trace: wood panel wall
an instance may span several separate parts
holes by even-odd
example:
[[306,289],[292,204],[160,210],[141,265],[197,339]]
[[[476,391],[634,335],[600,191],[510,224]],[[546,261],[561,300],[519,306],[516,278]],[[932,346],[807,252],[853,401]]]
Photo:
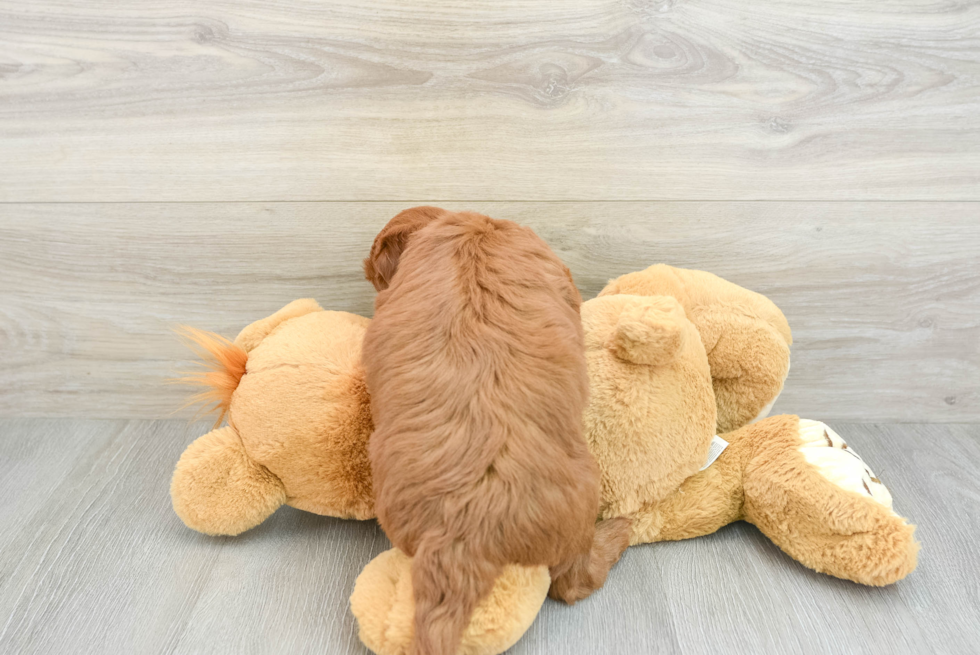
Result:
[[980,413],[980,5],[949,0],[852,1],[780,0],[769,2],[641,0],[485,1],[304,0],[0,1],[0,416],[163,417],[181,404],[182,390],[162,385],[185,354],[169,331],[178,322],[229,333],[300,296],[316,296],[324,306],[369,314],[373,293],[358,271],[373,234],[395,211],[422,202],[475,209],[524,222],[538,230],[568,263],[587,298],[610,277],[660,261],[714,272],[771,296],[787,313],[796,335],[792,374],[777,410],[859,421],[975,421]]
[[[980,227],[976,203],[682,202],[502,203],[445,203],[450,208],[470,208],[533,226],[568,264],[585,298],[594,296],[609,278],[659,262],[708,270],[768,295],[784,310],[794,330],[793,368],[777,410],[817,417],[873,421],[971,421],[980,418]],[[170,330],[183,322],[233,336],[240,328],[298,297],[316,297],[324,307],[371,315],[374,292],[359,268],[376,231],[405,203],[107,203],[0,205],[0,415],[51,415],[109,417],[166,417],[181,404],[186,390],[161,384],[185,365],[186,353]]]

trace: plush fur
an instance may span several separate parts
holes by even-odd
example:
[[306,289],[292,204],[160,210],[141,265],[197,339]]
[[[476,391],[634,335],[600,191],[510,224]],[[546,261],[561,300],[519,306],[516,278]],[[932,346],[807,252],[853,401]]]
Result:
[[779,308],[764,296],[741,287],[707,272],[684,269],[658,264],[641,271],[627,274],[609,282],[599,296],[626,294],[659,297],[670,296],[680,303],[687,317],[697,328],[708,357],[717,407],[717,431],[721,433],[733,430],[754,420],[765,418],[781,390],[789,371],[789,348],[793,342],[789,325]]
[[204,388],[203,390],[190,398],[184,407],[199,404],[205,405],[201,413],[217,413],[215,428],[219,426],[226,415],[231,402],[232,396],[246,370],[247,353],[245,349],[221,336],[213,333],[182,325],[177,331],[187,344],[199,357],[204,370],[189,372],[172,382]]
[[[414,632],[415,606],[411,574],[412,560],[398,549],[391,549],[377,556],[373,566],[359,577],[350,601],[352,612],[362,620],[361,636],[366,645],[375,652],[390,655],[407,655]],[[548,592],[551,581],[547,566],[529,567],[507,564],[495,581],[491,592],[477,605],[463,634],[457,653],[461,655],[495,655],[506,650],[516,643],[534,621]]]
[[585,435],[602,471],[601,518],[632,517],[646,505],[660,501],[703,464],[714,433],[715,405],[709,366],[696,329],[686,317],[681,305],[673,298],[618,295],[593,299],[583,306],[582,319],[586,334],[586,352],[591,382],[591,401],[584,415]]
[[450,213],[426,206],[400,213],[378,235],[365,266],[366,276],[379,288],[374,319],[366,333],[363,356],[375,430],[369,448],[379,522],[394,545],[413,557],[412,572],[416,610],[412,652],[421,655],[453,655],[476,605],[487,595],[505,565],[549,566],[553,574],[552,594],[572,603],[603,584],[607,571],[627,545],[628,526],[624,521],[605,527],[593,553],[598,496],[598,471],[581,432],[581,416],[589,393],[578,296],[564,265],[529,228],[468,212]]
[[260,523],[283,504],[326,515],[362,519],[374,517],[373,493],[366,445],[373,428],[360,354],[368,319],[351,314],[324,311],[312,300],[297,300],[269,317],[245,327],[232,344],[207,333],[196,333],[197,341],[211,354],[205,362],[211,365],[203,380],[214,385],[214,394],[206,397],[218,401],[217,411],[228,413],[228,424],[199,438],[181,455],[170,488],[175,511],[190,528],[209,534],[235,535]]
[[212,535],[236,535],[259,524],[287,501],[287,495],[281,480],[247,454],[237,430],[229,425],[214,430],[196,440],[188,447],[178,463],[172,479],[171,491],[174,509],[188,527]]
[[[861,460],[845,454],[842,459],[855,462],[869,481],[853,491],[831,480],[803,456],[807,447],[801,437],[801,420],[794,415],[774,416],[722,436],[731,444],[711,466],[690,477],[666,498],[643,509],[635,524],[634,543],[643,543],[684,539],[711,533],[734,521],[745,520],[755,525],[790,556],[812,569],[867,585],[880,586],[894,583],[915,570],[919,545],[914,538],[915,526],[895,513],[872,489],[882,485]],[[847,446],[836,440],[826,448],[846,451]]]

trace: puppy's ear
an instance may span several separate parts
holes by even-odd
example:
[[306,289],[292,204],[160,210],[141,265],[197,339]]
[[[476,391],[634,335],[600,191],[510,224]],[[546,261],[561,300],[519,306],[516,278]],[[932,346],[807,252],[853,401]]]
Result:
[[365,278],[372,283],[379,292],[386,289],[390,284],[398,267],[400,258],[407,246],[411,235],[432,221],[443,216],[448,212],[440,208],[428,206],[420,206],[403,211],[390,220],[374,240],[369,257],[364,260]]

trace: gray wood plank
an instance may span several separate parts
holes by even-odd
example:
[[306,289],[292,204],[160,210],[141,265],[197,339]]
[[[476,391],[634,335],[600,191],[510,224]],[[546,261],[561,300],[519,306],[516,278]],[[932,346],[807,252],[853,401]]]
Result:
[[522,0],[456,3],[383,0],[189,0],[92,2],[2,0],[0,9],[0,201],[491,199],[495,200],[698,199],[980,199],[980,6],[971,2],[835,2],[784,0],[756,4],[737,1],[577,0],[530,5]]
[[[785,312],[794,330],[793,368],[776,411],[860,421],[980,421],[980,203],[798,203],[794,202],[512,203],[446,203],[449,208],[468,208],[529,224],[566,260],[586,298],[593,296],[609,278],[659,262],[707,270],[770,296]],[[374,290],[361,276],[361,263],[377,230],[407,203],[110,203],[0,205],[0,416],[79,416],[113,418],[165,418],[181,405],[187,391],[162,384],[186,365],[187,352],[170,332],[173,324],[184,323],[230,335],[299,297],[316,297],[324,307],[371,315]]]
[[[366,562],[389,545],[375,523],[333,520],[285,508],[262,526],[238,538],[210,539],[187,530],[171,512],[167,490],[170,469],[184,446],[206,427],[177,421],[7,420],[0,420],[0,479],[6,485],[0,503],[0,523],[10,527],[0,545],[0,652],[59,653],[70,643],[72,653],[363,653],[346,600],[356,575]],[[923,548],[918,569],[906,580],[884,589],[870,588],[813,573],[788,558],[751,526],[736,524],[702,539],[630,548],[601,591],[571,608],[548,600],[534,625],[510,653],[675,653],[683,655],[742,653],[975,653],[980,642],[975,628],[980,617],[980,592],[975,573],[980,567],[980,487],[973,465],[980,460],[980,425],[865,425],[838,423],[833,425],[890,486],[898,511],[916,521]]]
[[[76,443],[88,444],[68,472],[46,462],[41,451],[30,459],[38,477],[52,489],[50,497],[26,495],[17,500],[36,503],[31,514],[22,507],[0,507],[4,526],[15,525],[0,552],[0,653],[62,653],[69,642],[71,653],[219,653],[368,652],[359,645],[346,602],[360,567],[389,545],[375,523],[333,520],[286,508],[264,525],[237,539],[212,539],[186,529],[171,511],[168,490],[171,471],[185,444],[207,428],[182,422],[83,422],[66,429],[67,421],[0,422],[0,473],[5,477],[22,442],[41,442],[47,448],[70,448]],[[91,432],[104,432],[100,439],[91,439]],[[30,514],[21,526],[17,520]]]
[[97,451],[117,435],[124,425],[124,421],[78,423],[68,419],[39,422],[28,419],[7,422],[0,431],[0,511],[3,529],[0,533],[0,552],[4,550],[11,541],[59,491],[52,481],[61,480],[78,467],[93,451]]

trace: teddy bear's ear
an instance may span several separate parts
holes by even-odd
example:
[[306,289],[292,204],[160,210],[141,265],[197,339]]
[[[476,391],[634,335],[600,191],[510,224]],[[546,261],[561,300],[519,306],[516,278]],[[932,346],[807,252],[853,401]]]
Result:
[[365,277],[373,284],[378,291],[383,291],[389,286],[397,269],[400,258],[412,234],[434,220],[448,213],[440,208],[428,206],[420,206],[403,211],[390,220],[375,238],[369,257],[364,260]]
[[607,345],[618,358],[632,363],[658,366],[670,363],[681,350],[687,337],[687,331],[683,329],[686,319],[683,309],[674,298],[663,296],[645,297],[635,296],[628,300],[624,306],[612,335]]

